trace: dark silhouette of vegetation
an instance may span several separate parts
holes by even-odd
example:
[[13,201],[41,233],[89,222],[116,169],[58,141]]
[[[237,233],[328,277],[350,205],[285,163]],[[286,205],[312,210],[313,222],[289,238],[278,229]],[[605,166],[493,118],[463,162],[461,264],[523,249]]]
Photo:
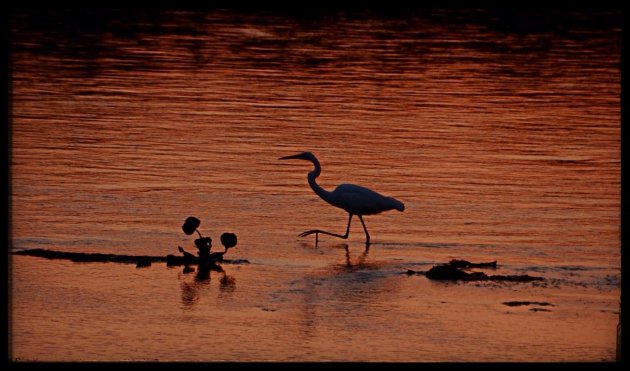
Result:
[[198,229],[201,223],[199,219],[193,216],[187,218],[181,228],[188,236],[196,232],[201,236],[193,242],[198,250],[197,256],[187,252],[179,245],[178,250],[183,254],[180,258],[170,255],[168,256],[167,265],[185,265],[189,270],[188,265],[193,264],[197,264],[200,271],[218,270],[217,263],[225,261],[223,257],[229,249],[237,245],[237,236],[233,233],[226,232],[221,235],[220,240],[224,247],[224,251],[211,253],[212,245],[212,241],[211,237],[203,237]]

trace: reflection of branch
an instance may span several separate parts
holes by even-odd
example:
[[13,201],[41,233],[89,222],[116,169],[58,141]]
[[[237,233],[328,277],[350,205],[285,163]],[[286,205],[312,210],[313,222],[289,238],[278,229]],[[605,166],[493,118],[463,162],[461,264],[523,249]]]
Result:
[[224,270],[222,278],[220,280],[220,289],[223,291],[234,291],[235,287],[235,282],[236,284],[234,277],[230,276],[229,277],[225,271]]
[[182,291],[181,299],[184,306],[190,307],[197,301],[199,297],[196,285],[187,283],[183,281],[180,286]]
[[200,268],[197,273],[195,277],[195,280],[198,282],[210,281],[210,270],[208,269],[204,269]]
[[211,280],[211,270],[222,274],[222,275],[219,281],[219,289],[223,292],[233,292],[235,289],[236,281],[234,277],[228,275],[220,265],[213,265],[208,268],[198,268],[192,282],[184,279],[190,273],[195,272],[195,268],[189,266],[185,266],[182,272],[185,276],[179,275],[181,290],[181,299],[184,306],[190,307],[198,301],[199,297],[200,289],[210,284]]

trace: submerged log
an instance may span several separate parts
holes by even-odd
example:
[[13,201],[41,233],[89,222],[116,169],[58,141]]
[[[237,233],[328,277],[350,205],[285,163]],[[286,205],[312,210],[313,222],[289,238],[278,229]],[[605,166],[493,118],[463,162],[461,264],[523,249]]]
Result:
[[[98,253],[91,253],[69,252],[58,251],[42,249],[30,249],[13,252],[16,255],[20,255],[40,257],[50,259],[61,259],[70,260],[76,262],[112,262],[119,263],[134,264],[138,267],[150,266],[152,262],[166,262],[167,266],[172,265],[194,265],[198,264],[198,258],[193,256],[194,259],[171,255],[163,256],[131,255],[104,254]],[[242,259],[232,260],[224,259],[221,263],[234,264],[248,264],[249,261]]]
[[152,262],[166,261],[166,258],[162,257],[141,255],[119,255],[113,254],[91,253],[67,252],[42,249],[31,249],[14,252],[13,253],[17,255],[23,255],[39,257],[50,259],[61,259],[70,260],[76,262],[112,262],[132,264],[139,264],[141,265]]

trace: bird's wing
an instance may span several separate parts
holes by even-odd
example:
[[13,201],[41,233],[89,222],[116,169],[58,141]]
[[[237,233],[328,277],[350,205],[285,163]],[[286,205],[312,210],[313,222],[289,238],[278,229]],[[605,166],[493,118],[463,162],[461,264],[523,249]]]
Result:
[[385,197],[367,188],[351,184],[341,184],[335,191],[339,205],[350,213],[365,215],[377,213],[384,211],[384,207],[383,200]]

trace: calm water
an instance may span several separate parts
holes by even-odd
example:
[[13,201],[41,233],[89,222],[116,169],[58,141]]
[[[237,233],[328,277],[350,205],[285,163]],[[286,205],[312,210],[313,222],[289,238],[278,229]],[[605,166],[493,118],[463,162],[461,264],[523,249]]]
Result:
[[[192,241],[179,227],[190,214],[201,219],[200,231],[216,239],[226,230],[238,234],[239,244],[228,256],[250,260],[251,264],[224,265],[225,275],[213,271],[209,281],[160,264],[141,269],[125,264],[77,263],[11,256],[11,357],[21,360],[172,360],[531,361],[591,361],[614,360],[620,289],[620,24],[618,12],[525,13],[477,11],[333,12],[257,12],[213,10],[195,11],[18,13],[11,16],[12,182],[12,250],[43,248],[66,251],[162,255],[177,253],[178,244],[194,252]],[[407,209],[365,218],[374,244],[365,252],[361,224],[355,219],[347,242],[323,235],[317,248],[313,236],[298,238],[298,233],[315,227],[343,234],[348,215],[319,199],[307,186],[309,163],[276,159],[306,150],[316,153],[323,167],[319,183],[330,191],[339,183],[358,183],[403,201]],[[453,258],[499,262],[498,274],[528,274],[546,276],[544,284],[441,283],[405,274],[407,269],[424,270]],[[511,299],[552,302],[551,312],[502,305]]]

